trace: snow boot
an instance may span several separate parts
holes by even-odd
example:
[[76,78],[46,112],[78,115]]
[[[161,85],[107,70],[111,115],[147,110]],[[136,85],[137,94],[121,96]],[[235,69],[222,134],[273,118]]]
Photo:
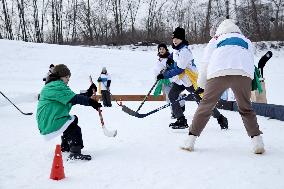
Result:
[[220,117],[217,118],[218,124],[220,125],[221,129],[228,129],[228,121],[226,117],[224,117],[221,113]]
[[70,148],[70,152],[71,152],[69,156],[68,155],[68,160],[90,160],[93,158],[89,155],[85,155],[81,154],[81,146],[71,146]]
[[61,136],[61,152],[70,152],[70,149],[67,138],[65,136]]
[[178,118],[176,122],[170,124],[169,127],[172,127],[172,129],[184,129],[188,128],[187,120],[186,120],[184,116],[183,116],[179,118]]
[[197,136],[193,135],[188,135],[187,139],[184,141],[184,145],[180,147],[182,148],[181,149],[189,151],[194,151],[194,146]]
[[255,154],[263,154],[265,152],[264,145],[262,138],[259,134],[258,136],[256,136],[252,137],[253,151]]

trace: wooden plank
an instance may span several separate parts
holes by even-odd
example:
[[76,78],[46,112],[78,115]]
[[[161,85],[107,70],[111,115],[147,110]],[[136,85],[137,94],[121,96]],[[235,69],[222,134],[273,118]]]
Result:
[[[117,100],[118,101],[143,101],[145,97],[145,95],[113,95],[111,96],[112,100],[113,101]],[[147,99],[147,101],[165,101],[165,96],[163,95],[156,96],[152,95],[150,95]],[[97,95],[98,98],[101,99],[101,95]]]

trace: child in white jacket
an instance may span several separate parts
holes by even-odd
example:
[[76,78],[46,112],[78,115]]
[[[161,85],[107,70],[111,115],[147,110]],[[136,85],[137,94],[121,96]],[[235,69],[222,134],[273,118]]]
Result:
[[[158,57],[159,57],[156,64],[155,63],[154,72],[155,80],[157,76],[158,75],[167,71],[168,70],[170,70],[173,62],[173,60],[169,57],[170,55],[169,51],[166,44],[164,43],[160,43],[158,46]],[[172,85],[171,81],[172,83],[171,77],[170,79],[162,80],[161,79],[157,85],[158,87],[161,83],[162,85],[162,90],[166,97],[166,101],[169,103],[170,102],[169,97],[169,93],[171,89]],[[185,100],[180,100],[179,103],[184,113],[185,109]],[[174,119],[175,117],[175,116],[171,107],[171,118]],[[182,98],[182,95],[180,95],[180,98]],[[155,89],[154,96],[156,91]]]

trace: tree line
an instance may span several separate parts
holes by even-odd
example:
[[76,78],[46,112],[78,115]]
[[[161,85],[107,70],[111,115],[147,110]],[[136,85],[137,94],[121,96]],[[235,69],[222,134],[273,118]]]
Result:
[[43,42],[56,44],[89,45],[99,45],[103,44],[110,45],[134,44],[142,41],[146,44],[164,42],[170,43],[171,39],[171,34],[175,27],[180,26],[185,28],[188,40],[192,43],[206,43],[210,38],[210,29],[216,22],[222,18],[232,18],[236,20],[243,33],[249,37],[252,41],[273,40],[284,41],[284,0],[208,0],[204,1],[192,0],[24,0],[0,0],[2,4],[0,7],[0,38],[15,40],[20,40],[41,43]]

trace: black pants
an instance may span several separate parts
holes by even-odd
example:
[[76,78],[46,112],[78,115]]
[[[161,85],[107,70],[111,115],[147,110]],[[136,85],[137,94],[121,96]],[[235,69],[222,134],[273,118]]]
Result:
[[[202,98],[198,95],[197,95],[193,92],[195,91],[193,86],[187,87],[186,87],[183,85],[179,85],[173,82],[172,87],[169,93],[169,97],[170,101],[172,104],[172,109],[174,114],[176,118],[180,118],[180,117],[184,116],[183,111],[179,103],[175,103],[175,102],[179,97],[180,93],[185,90],[186,90],[193,95],[197,104],[199,104]],[[215,107],[213,110],[213,117],[215,118],[219,118],[221,114],[220,113]]]
[[78,125],[78,118],[79,117],[75,116],[75,120],[71,123],[63,133],[62,140],[61,148],[63,148],[67,151],[69,151],[72,146],[80,146],[82,150],[83,146],[84,148],[83,143],[81,129]]
[[111,107],[112,106],[111,101],[111,96],[109,91],[107,90],[101,90],[102,97],[103,103],[104,106],[107,107]]

